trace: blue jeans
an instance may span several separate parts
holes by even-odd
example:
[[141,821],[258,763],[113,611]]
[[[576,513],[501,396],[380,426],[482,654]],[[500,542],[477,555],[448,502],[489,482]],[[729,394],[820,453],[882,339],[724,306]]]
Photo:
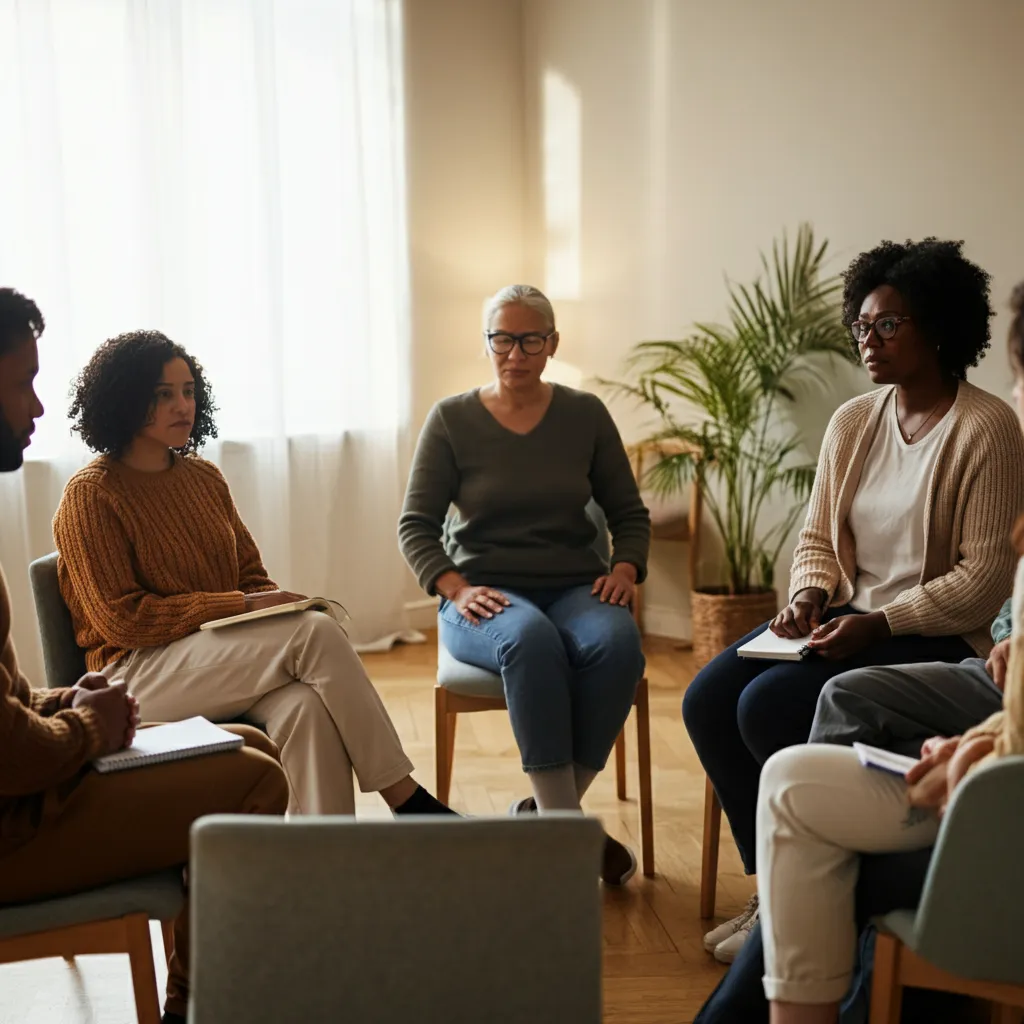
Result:
[[501,675],[513,730],[526,772],[574,764],[596,771],[602,770],[631,707],[645,664],[638,631],[628,608],[601,603],[588,585],[562,589],[502,590],[512,603],[500,613],[475,625],[464,619],[450,602],[442,601],[439,616],[440,640],[456,659]]
[[[814,654],[797,663],[742,659],[736,655],[737,648],[763,631],[763,625],[716,657],[695,676],[683,698],[683,716],[689,735],[727,816],[747,874],[755,874],[755,817],[761,766],[775,751],[807,741],[820,692],[832,677],[864,666],[908,664],[932,661],[959,662],[975,653],[961,637],[894,636],[863,650],[851,658],[833,662]],[[855,612],[848,606],[828,610],[826,620]]]

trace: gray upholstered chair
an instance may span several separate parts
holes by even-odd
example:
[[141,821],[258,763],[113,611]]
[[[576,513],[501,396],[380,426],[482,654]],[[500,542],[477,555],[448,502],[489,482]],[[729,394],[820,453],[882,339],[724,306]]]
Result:
[[[184,898],[181,871],[170,871],[127,881],[62,899],[0,909],[0,962],[43,956],[61,955],[67,958],[86,953],[127,952],[131,959],[140,1022],[159,1019],[147,919],[162,921],[166,955],[170,953],[170,923],[181,908]],[[56,551],[31,562],[29,572],[41,641],[47,687],[55,688],[73,685],[86,671],[84,652],[77,645],[71,617],[59,589]],[[17,928],[44,928],[43,934],[28,933],[17,939]],[[109,914],[109,918],[86,916],[100,913]],[[151,1017],[152,1006],[157,1006],[156,1017]],[[36,948],[45,952],[23,952]]]
[[896,911],[880,919],[875,951],[870,1024],[897,1024],[904,986],[955,992],[993,1002],[992,1024],[1019,1022],[1024,1004],[1024,956],[1021,951],[1021,921],[1024,916],[1024,813],[1024,756],[1003,758],[977,770],[962,783],[945,814],[918,909]]
[[509,820],[429,818],[357,823],[349,818],[258,819],[254,816],[214,816],[193,826],[191,867],[192,949],[190,1024],[365,1021],[378,1024],[500,1021],[504,1024],[596,1024],[601,1018],[601,896],[594,880],[600,865],[602,834],[598,821],[572,816]]
[[[507,709],[502,681],[499,675],[459,661],[439,641],[437,683],[435,687],[435,758],[437,799],[448,802],[453,768],[457,714]],[[640,806],[642,870],[646,877],[654,876],[654,844],[648,684],[646,677],[638,681],[635,697]],[[590,501],[586,511],[598,529],[593,547],[606,565],[611,561],[611,547],[605,515],[596,502]],[[620,800],[627,799],[625,727],[616,739],[615,758],[617,794]],[[446,535],[454,516],[450,515],[445,527]]]
[[29,575],[35,604],[44,661],[44,668],[47,686],[51,688],[71,686],[86,672],[84,652],[78,647],[70,614],[59,589],[57,570],[58,554],[54,552],[32,562],[29,567]]
[[68,896],[29,903],[0,905],[0,964],[40,958],[60,956],[69,959],[78,955],[124,953],[129,956],[134,989],[138,1024],[159,1024],[161,1014],[149,927],[149,920],[165,921],[164,936],[167,943],[170,923],[185,905],[181,870],[169,870]]

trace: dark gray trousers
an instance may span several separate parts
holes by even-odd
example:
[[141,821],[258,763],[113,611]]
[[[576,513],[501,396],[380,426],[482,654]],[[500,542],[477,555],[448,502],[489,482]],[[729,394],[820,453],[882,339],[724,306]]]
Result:
[[1002,694],[985,671],[985,661],[972,657],[958,664],[940,662],[908,665],[866,667],[838,675],[826,684],[818,700],[809,741],[849,745],[858,741],[918,758],[923,740],[933,736],[955,736],[980,723],[1002,707]]

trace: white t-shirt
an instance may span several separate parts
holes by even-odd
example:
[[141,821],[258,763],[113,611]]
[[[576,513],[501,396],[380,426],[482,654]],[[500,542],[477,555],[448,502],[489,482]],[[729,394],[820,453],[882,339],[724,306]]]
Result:
[[921,441],[909,445],[903,438],[898,424],[894,389],[868,453],[848,519],[856,544],[857,573],[851,605],[859,611],[873,612],[891,602],[901,593],[919,583],[924,562],[926,530],[925,511],[935,464],[950,422],[949,412]]

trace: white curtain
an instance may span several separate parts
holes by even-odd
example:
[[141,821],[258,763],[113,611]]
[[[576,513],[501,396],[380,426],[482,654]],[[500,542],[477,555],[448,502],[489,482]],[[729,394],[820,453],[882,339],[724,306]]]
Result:
[[222,467],[273,576],[286,588],[338,598],[353,614],[350,634],[363,641],[401,630],[405,574],[394,539],[402,488],[398,447],[408,422],[408,307],[399,0],[0,0],[0,282],[35,298],[48,322],[41,344],[40,396],[46,406],[24,471],[0,477],[0,557],[16,600],[16,640],[27,668],[41,682],[26,571],[29,560],[52,549],[50,522],[66,478],[89,457],[67,428],[67,394],[71,378],[105,337],[136,328],[158,328],[190,350],[204,366],[219,406],[220,439],[204,452]]

